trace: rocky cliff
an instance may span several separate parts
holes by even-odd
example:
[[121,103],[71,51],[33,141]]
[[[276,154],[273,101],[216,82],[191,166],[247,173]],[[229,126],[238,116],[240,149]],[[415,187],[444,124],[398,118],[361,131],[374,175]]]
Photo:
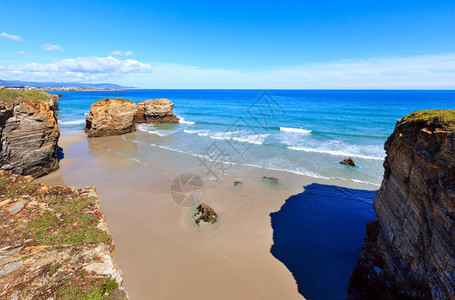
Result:
[[96,102],[91,105],[90,111],[86,118],[86,124],[84,129],[89,137],[94,137],[114,135],[119,135],[131,132],[135,130],[135,119],[137,108],[136,103],[130,100],[122,99],[105,99]]
[[378,220],[367,225],[366,243],[351,277],[349,291],[352,299],[455,299],[455,114],[455,110],[417,111],[398,121],[395,130],[385,144],[387,155],[384,165],[385,170],[383,182],[374,200],[374,207]]
[[122,273],[112,259],[114,244],[108,230],[95,187],[81,189],[63,186],[52,187],[45,185],[32,183],[32,176],[24,177],[0,170],[0,299],[127,299],[128,296],[122,286]]
[[138,103],[137,106],[136,122],[141,123],[179,123],[179,118],[173,114],[173,108],[174,104],[170,100],[163,98],[154,99],[143,101]]
[[45,175],[58,168],[58,147],[59,131],[56,117],[56,113],[59,97],[55,95],[31,91],[23,91],[4,89],[0,89],[0,131],[1,135],[0,156],[0,169],[11,171],[16,174],[29,175],[36,177]]

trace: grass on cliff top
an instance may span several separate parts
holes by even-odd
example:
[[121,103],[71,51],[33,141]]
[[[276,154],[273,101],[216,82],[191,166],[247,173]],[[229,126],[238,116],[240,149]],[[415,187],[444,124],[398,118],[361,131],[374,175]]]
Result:
[[95,103],[96,103],[107,100],[116,100],[128,102],[132,103],[136,103],[133,101],[128,99],[120,98],[105,98],[107,99],[103,99],[95,101]]
[[0,101],[11,103],[16,99],[22,98],[20,99],[41,100],[46,100],[51,98],[51,95],[47,93],[34,91],[26,90],[16,90],[4,88],[0,88]]
[[399,121],[399,125],[422,122],[428,125],[433,125],[444,129],[448,131],[455,131],[455,109],[449,109],[447,110],[436,110],[416,111],[404,117]]
[[[39,184],[14,180],[13,177],[2,176],[0,179],[0,202],[6,199],[16,199],[33,198],[40,203],[44,204],[47,208],[43,210],[40,206],[28,207],[22,209],[23,213],[22,218],[28,222],[24,222],[16,218],[2,219],[0,216],[0,223],[8,224],[8,232],[0,232],[0,246],[13,245],[20,241],[31,240],[33,245],[46,245],[57,247],[64,245],[69,245],[74,247],[78,247],[89,244],[97,244],[104,243],[108,245],[111,243],[111,236],[106,232],[97,227],[99,223],[99,215],[97,215],[96,197],[86,197],[77,190],[73,190],[67,187],[51,187],[46,191],[41,190]],[[8,216],[8,214],[2,216]]]

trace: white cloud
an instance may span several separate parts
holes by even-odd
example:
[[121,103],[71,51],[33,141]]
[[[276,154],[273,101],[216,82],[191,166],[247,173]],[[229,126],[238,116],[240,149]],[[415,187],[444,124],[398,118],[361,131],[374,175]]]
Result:
[[146,64],[135,60],[129,59],[122,60],[114,57],[86,57],[60,60],[49,64],[30,64],[6,66],[0,66],[0,78],[45,81],[49,80],[54,81],[108,81],[130,86],[149,88],[239,88],[262,89],[416,89],[455,89],[455,53],[447,54],[390,58],[355,59],[324,63],[270,68],[252,71],[220,69],[211,69],[179,64],[159,63]]
[[31,53],[24,51],[20,51],[16,53],[16,55],[21,56],[28,56],[32,55]]
[[111,52],[110,55],[115,56],[123,56],[121,55],[127,56],[131,56],[135,54],[130,50],[124,51],[123,52],[119,50],[115,50]]
[[9,34],[4,32],[2,33],[0,33],[0,38],[8,39],[16,41],[23,41],[25,40],[21,37],[16,35]]
[[455,89],[455,53],[449,54],[418,56],[395,58],[356,59],[325,63],[271,68],[260,70],[251,71],[216,69],[209,69],[178,64],[153,63],[153,72],[149,74],[140,74],[128,75],[121,84],[149,88],[221,88],[272,89]]
[[83,57],[72,59],[68,59],[58,60],[53,63],[45,64],[31,63],[20,65],[0,66],[0,77],[4,78],[15,79],[45,81],[49,80],[54,81],[76,81],[81,80],[92,81],[118,78],[130,73],[144,73],[151,72],[151,66],[132,59],[120,60],[110,56],[108,57]]
[[40,47],[43,49],[47,51],[64,51],[62,47],[60,45],[56,44],[55,45],[49,44],[44,44]]

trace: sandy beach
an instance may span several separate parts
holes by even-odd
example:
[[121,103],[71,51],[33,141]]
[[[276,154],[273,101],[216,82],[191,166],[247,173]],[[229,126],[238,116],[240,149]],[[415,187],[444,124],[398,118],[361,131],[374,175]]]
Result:
[[[87,138],[83,135],[62,135],[59,141],[64,153],[59,170],[36,181],[51,184],[63,184],[80,187],[93,185],[97,188],[108,225],[116,245],[115,259],[124,274],[124,285],[132,299],[304,299],[297,291],[297,285],[290,271],[269,252],[273,242],[273,233],[270,221],[270,213],[278,211],[289,196],[303,192],[303,186],[313,183],[327,184],[373,190],[377,187],[345,181],[317,179],[281,171],[275,171],[237,165],[225,176],[220,177],[219,181],[207,179],[206,172],[196,157],[156,147],[148,168],[120,153],[131,154],[138,150],[136,144],[119,137]],[[186,172],[196,173],[204,180],[205,192],[202,201],[214,208],[219,217],[217,224],[197,226],[192,219],[195,209],[182,207],[173,201],[170,192],[171,183],[177,175]],[[271,176],[281,179],[278,186],[269,185],[262,180],[262,176]],[[241,181],[242,185],[234,186],[235,180]]]

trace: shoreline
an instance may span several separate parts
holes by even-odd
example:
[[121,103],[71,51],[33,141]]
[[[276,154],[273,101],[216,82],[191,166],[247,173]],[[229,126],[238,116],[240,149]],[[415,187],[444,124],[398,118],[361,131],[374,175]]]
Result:
[[[126,156],[139,150],[136,144],[126,141],[120,137],[114,137],[87,139],[84,134],[63,134],[59,142],[64,151],[60,169],[35,181],[50,184],[64,184],[76,186],[95,185],[100,196],[100,201],[116,246],[115,259],[124,273],[125,287],[133,299],[144,299],[153,295],[157,298],[200,298],[200,291],[204,289],[204,296],[230,300],[234,297],[303,299],[297,290],[297,284],[290,271],[270,253],[273,242],[273,230],[270,223],[270,213],[278,211],[288,198],[303,191],[303,187],[313,183],[320,183],[354,188],[375,190],[373,186],[348,181],[319,179],[287,172],[243,166],[236,166],[229,175],[221,177],[219,181],[205,180],[205,196],[203,201],[215,209],[220,219],[215,226],[191,226],[192,209],[179,207],[171,198],[169,191],[171,181],[180,173],[194,172],[204,178],[204,171],[195,157],[185,154],[157,148],[149,164],[155,167],[148,168]],[[262,176],[272,176],[280,179],[281,183],[279,187],[271,187],[261,180]],[[235,180],[243,181],[239,187],[232,186]]]

